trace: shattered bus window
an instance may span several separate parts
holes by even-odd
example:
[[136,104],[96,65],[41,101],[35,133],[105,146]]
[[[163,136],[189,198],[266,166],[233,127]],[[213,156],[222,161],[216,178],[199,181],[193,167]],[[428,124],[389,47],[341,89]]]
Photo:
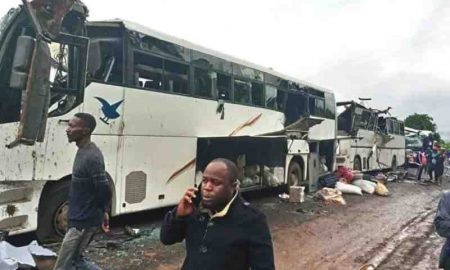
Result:
[[359,128],[366,129],[370,129],[369,126],[370,119],[371,115],[371,112],[367,110],[363,110],[362,112],[361,119],[359,123]]
[[218,94],[219,99],[226,100],[231,100],[232,97],[231,92],[231,76],[219,73],[217,75],[217,88]]
[[121,45],[120,40],[103,40],[100,38],[96,39],[91,40],[89,55],[88,69],[91,80],[104,82],[111,83],[122,83],[123,79],[123,69],[122,71],[123,61]]
[[199,68],[195,68],[194,72],[195,88],[195,94],[199,96],[209,98],[213,97],[213,82],[214,80],[217,76],[215,72],[208,72],[207,70]]
[[87,30],[88,37],[90,38],[88,64],[88,81],[95,81],[114,84],[123,84],[123,67],[124,63],[123,56],[123,31],[118,27],[99,27],[88,25]]
[[163,90],[163,59],[161,58],[150,55],[144,53],[140,53],[136,52],[134,55],[134,60],[135,74],[137,78],[137,86],[142,87],[148,89]]
[[179,60],[190,61],[190,51],[186,48],[173,43],[167,42],[157,38],[149,36],[147,36],[137,32],[130,32],[130,40],[133,45],[137,48],[142,49],[140,50],[150,51],[158,54],[175,58]]
[[252,82],[252,104],[258,106],[264,106],[263,97],[263,84],[261,83]]
[[213,69],[222,72],[231,74],[232,72],[232,63],[214,56],[203,53],[195,50],[191,50],[192,58],[191,63],[194,65],[204,68],[209,69]]
[[278,109],[277,104],[277,88],[271,85],[266,85],[265,97],[266,101],[266,107],[272,109]]
[[251,83],[249,83],[245,81],[235,79],[234,81],[235,95],[235,100],[237,103],[246,104],[250,104]]
[[[49,80],[52,85],[59,88],[64,89],[70,88],[69,83],[69,76],[68,55],[69,53],[67,45],[55,42],[50,45],[50,49],[52,60],[51,65],[50,76]],[[74,94],[65,94],[56,92],[52,92],[50,97],[49,116],[50,117],[61,115],[66,113],[76,106],[77,100],[77,96]]]
[[164,86],[167,91],[174,92],[184,94],[188,94],[189,92],[188,84],[189,78],[189,66],[184,64],[168,60],[164,60]]
[[[297,121],[300,117],[305,115],[307,111],[307,98],[304,94],[299,92],[289,91],[288,94],[287,98],[285,114],[286,114],[286,125],[288,125]],[[280,97],[280,92],[278,92],[278,93]]]
[[324,117],[331,119],[335,119],[336,117],[336,103],[333,95],[329,93],[325,93],[325,113]]

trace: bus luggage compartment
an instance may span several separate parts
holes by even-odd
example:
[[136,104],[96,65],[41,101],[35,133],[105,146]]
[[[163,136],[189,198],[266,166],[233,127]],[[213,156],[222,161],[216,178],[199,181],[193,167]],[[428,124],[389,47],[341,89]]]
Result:
[[[287,141],[286,137],[280,136],[273,137],[251,136],[241,136],[239,137],[225,137],[199,138],[197,145],[197,175],[203,171],[208,163],[216,158],[225,158],[231,160],[236,163],[239,173],[240,187],[245,190],[254,189],[259,189],[265,187],[274,187],[284,184],[284,177],[285,159],[287,152]],[[197,176],[196,184],[199,184],[201,179]]]

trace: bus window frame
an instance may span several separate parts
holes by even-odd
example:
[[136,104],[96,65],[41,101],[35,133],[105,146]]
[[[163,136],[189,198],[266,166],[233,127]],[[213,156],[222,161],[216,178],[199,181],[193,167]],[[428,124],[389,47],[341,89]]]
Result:
[[[190,49],[191,53],[191,58],[190,62],[192,66],[211,69],[219,73],[233,75],[233,62],[224,59],[213,55],[204,53],[196,50],[194,49]],[[194,63],[194,61],[201,59],[200,56],[204,57],[207,60],[208,64],[208,68],[203,65],[198,63]],[[220,61],[222,64],[220,65],[216,64]]]
[[233,75],[225,72],[214,70],[217,74],[216,87],[217,95],[217,99],[219,99],[219,95],[218,80],[219,75],[229,77],[229,98],[228,100],[224,100],[224,102],[233,103],[234,101],[234,90]]
[[399,121],[400,129],[400,134],[401,136],[405,136],[405,131],[404,127],[405,129],[404,123],[403,121]]
[[[175,61],[171,59],[166,59],[162,56],[163,62],[163,86],[164,92],[182,95],[183,96],[193,96],[193,89],[191,89],[191,67],[190,63],[188,63],[180,61]],[[187,90],[186,88],[187,93],[177,92],[177,91],[165,89],[166,85],[165,86],[166,74],[166,61],[168,61],[187,66]],[[177,74],[172,72],[171,72],[167,71],[168,74]]]
[[[284,113],[286,106],[289,91],[293,91],[293,89],[289,89],[289,85],[296,85],[294,92],[300,92],[305,96],[308,101],[311,96],[319,100],[323,103],[323,109],[321,113],[313,116],[329,119],[336,120],[336,108],[334,108],[334,117],[327,115],[326,92],[294,81],[277,76],[259,69],[228,60],[222,58],[211,54],[204,53],[188,47],[183,48],[190,51],[189,63],[178,58],[140,47],[138,41],[136,44],[135,34],[140,32],[129,30],[122,26],[123,31],[124,51],[124,63],[127,67],[124,71],[124,86],[140,90],[194,97],[207,100],[216,100],[220,99],[218,85],[216,79],[212,95],[212,97],[208,97],[197,95],[195,89],[195,69],[198,68],[210,72],[214,72],[218,75],[229,77],[230,82],[229,99],[224,100],[224,102],[259,108],[263,108]],[[134,62],[134,54],[137,52],[161,58],[163,62],[162,89],[152,89],[140,87],[134,83],[134,75],[135,71]],[[188,93],[184,93],[165,90],[165,81],[166,71],[165,65],[166,61],[176,62],[185,65],[189,66],[188,79]],[[253,104],[253,86],[249,92],[249,102],[245,103],[236,101],[236,97],[235,80],[243,81],[250,84],[257,83],[262,85],[262,95],[263,101],[261,105]],[[277,89],[277,109],[269,108],[266,103],[266,85],[271,85]],[[243,68],[252,70],[257,74],[256,78],[250,78],[241,72]],[[284,92],[284,97],[283,101],[284,107],[283,111],[278,105],[278,91]],[[202,59],[198,56],[203,56],[208,63],[202,64],[192,62],[196,59]],[[311,115],[311,109],[308,102],[306,102],[305,115]],[[231,74],[225,70],[231,68]],[[334,93],[329,93],[330,96],[334,97]],[[313,95],[310,93],[319,93],[319,95]],[[215,63],[211,63],[210,59],[213,59]],[[220,66],[224,67],[222,71]],[[205,68],[208,64],[209,68]]]
[[[217,83],[217,72],[212,69],[206,69],[195,65],[191,65],[193,82],[191,83],[192,91],[194,97],[202,98],[210,100],[216,100],[218,96]],[[211,82],[211,86],[209,90],[211,95],[210,97],[199,95],[197,89],[196,70],[200,70],[205,71],[208,76],[212,72],[216,73],[216,80]]]
[[[166,91],[165,88],[164,83],[164,58],[158,55],[153,54],[146,51],[134,49],[132,49],[132,57],[130,61],[132,62],[133,69],[132,70],[132,74],[135,74],[136,70],[136,65],[134,60],[136,52],[137,53],[147,55],[151,57],[154,57],[162,59],[161,60],[162,65],[161,70],[162,70],[161,77],[161,83],[162,81],[161,89],[150,88],[140,87],[133,84],[135,83],[131,84],[134,85],[131,87],[138,89],[146,91],[153,91],[165,93],[170,93],[170,91]],[[129,86],[130,85],[126,86],[129,87]]]
[[386,120],[386,130],[387,134],[394,134],[393,126],[393,122],[392,119],[388,118]]
[[294,123],[297,119],[291,119],[289,104],[288,99],[289,101],[289,95],[299,96],[301,98],[305,100],[305,102],[306,108],[301,112],[298,113],[300,114],[296,117],[306,117],[310,115],[309,106],[309,95],[303,91],[302,91],[291,89],[287,90],[280,90],[285,93],[284,104],[284,112],[286,116],[286,120],[288,124],[290,124]]
[[[317,117],[326,118],[328,119],[328,117],[326,117],[325,97],[316,96],[316,95],[309,94],[307,95],[308,99],[308,113],[313,116]],[[311,99],[314,99],[314,110],[316,110],[318,101],[322,101],[323,103],[323,108],[321,112],[319,113],[312,113],[311,110]]]
[[[251,80],[248,79],[243,77],[236,76],[232,76],[233,95],[233,102],[236,104],[248,106],[252,106],[257,107],[252,104],[252,95]],[[236,80],[239,81],[249,84],[250,82],[250,88],[248,92],[249,98],[249,99],[248,103],[245,103],[236,101],[236,91],[235,82]]]
[[393,122],[393,129],[394,129],[393,131],[395,135],[400,135],[400,125],[399,121],[395,120]]
[[[370,128],[370,121],[372,117],[373,116],[371,111],[367,109],[362,109],[361,118],[360,117],[359,127],[357,128],[368,130],[373,130],[371,129]],[[367,120],[366,124],[363,126],[362,124],[364,119],[364,113],[369,114],[369,118]]]
[[374,131],[377,124],[377,120],[378,118],[376,113],[372,111],[371,110],[371,115],[369,119],[368,126],[368,130],[370,131]]
[[[253,106],[259,108],[266,108],[265,103],[265,85],[264,81],[260,81],[254,80],[250,82],[251,84],[251,97],[252,95],[251,102],[252,100],[251,106]],[[254,89],[253,85],[255,84],[259,84],[261,87],[260,100],[261,98],[261,105],[254,104],[253,93],[254,93]]]
[[[109,85],[118,86],[128,86],[128,78],[133,79],[132,72],[133,74],[134,69],[129,69],[130,67],[129,62],[130,56],[128,52],[129,44],[129,40],[128,33],[127,29],[120,25],[112,25],[104,26],[90,25],[86,28],[118,28],[121,35],[117,38],[122,40],[122,83],[114,82],[107,82],[89,77],[86,78],[86,86],[91,82]],[[90,36],[87,33],[87,37],[90,39],[95,37]],[[97,36],[98,38],[103,36]],[[89,58],[88,61],[89,63]],[[130,75],[131,72],[131,77]]]
[[[158,54],[140,49],[136,48],[130,48],[131,53],[131,57],[129,61],[131,62],[130,66],[132,66],[132,78],[129,78],[128,83],[126,86],[127,87],[133,88],[146,91],[153,91],[161,93],[167,93],[184,96],[193,96],[193,90],[191,84],[192,78],[191,80],[192,74],[192,64],[180,61],[171,57],[164,57]],[[134,55],[136,52],[139,53],[162,59],[162,90],[151,88],[145,88],[137,86],[130,82],[134,78],[135,68],[134,59]],[[187,93],[176,92],[174,91],[166,90],[165,83],[165,76],[166,72],[165,67],[165,61],[169,61],[188,66],[188,82],[187,87],[188,85]]]
[[[279,91],[276,86],[273,85],[268,83],[263,83],[264,87],[264,107],[271,110],[280,111],[280,108],[278,108],[278,91]],[[267,101],[267,89],[268,85],[271,89],[272,87],[275,91],[275,96],[273,101],[275,106],[275,108],[269,107]]]

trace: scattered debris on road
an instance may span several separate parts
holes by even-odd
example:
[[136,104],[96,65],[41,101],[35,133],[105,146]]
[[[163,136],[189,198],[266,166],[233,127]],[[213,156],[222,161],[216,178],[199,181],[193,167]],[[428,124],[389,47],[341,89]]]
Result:
[[49,259],[54,260],[57,255],[52,251],[48,249],[41,247],[36,241],[32,241],[29,245],[21,247],[17,247],[12,245],[6,241],[0,241],[0,269],[5,270],[27,269],[28,268],[35,267],[39,269],[45,269],[40,265]]

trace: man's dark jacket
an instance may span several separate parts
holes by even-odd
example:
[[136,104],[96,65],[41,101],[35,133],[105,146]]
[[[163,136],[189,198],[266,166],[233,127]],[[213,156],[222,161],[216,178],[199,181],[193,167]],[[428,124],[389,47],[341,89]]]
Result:
[[190,216],[183,218],[177,218],[175,209],[166,214],[161,230],[160,238],[162,243],[168,245],[180,242],[185,238],[186,250],[186,257],[183,265],[182,270],[270,270],[274,269],[273,250],[271,236],[265,216],[259,211],[246,202],[238,195],[232,203],[227,213],[224,217],[217,217],[210,219],[209,215],[200,213],[198,210]]
[[440,200],[434,222],[437,233],[441,236],[446,238],[445,244],[442,248],[439,261],[439,268],[450,269],[450,192],[446,190],[443,194]]

